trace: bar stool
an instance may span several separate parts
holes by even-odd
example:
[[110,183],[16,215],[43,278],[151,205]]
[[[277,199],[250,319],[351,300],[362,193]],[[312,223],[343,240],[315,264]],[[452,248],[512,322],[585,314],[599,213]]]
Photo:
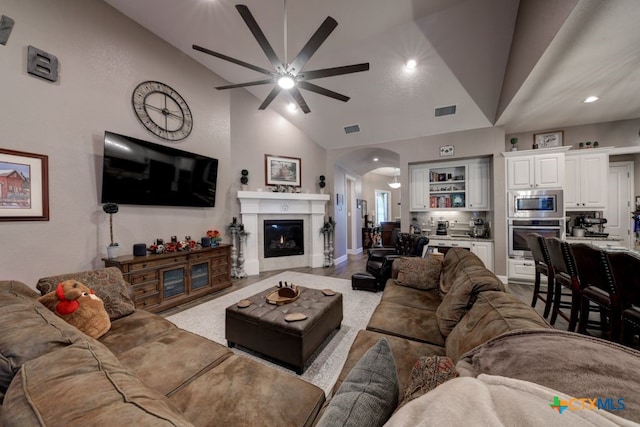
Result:
[[[531,306],[535,307],[538,299],[545,303],[543,317],[547,318],[551,312],[555,282],[555,274],[545,242],[545,238],[541,235],[537,233],[528,233],[525,237],[527,243],[532,253],[535,264],[535,281]],[[541,280],[542,275],[547,276],[547,288],[546,295],[540,294]]]
[[571,246],[579,276],[581,300],[580,319],[578,327],[578,333],[586,334],[589,323],[589,315],[592,310],[590,303],[594,303],[596,308],[600,310],[600,327],[605,338],[611,341],[619,341],[621,314],[619,295],[615,285],[611,266],[604,250],[589,244],[573,244]]
[[633,338],[640,333],[640,258],[629,253],[619,252],[606,252],[613,275],[615,287],[619,293],[619,298],[621,314],[620,331],[619,335],[622,343],[629,346],[633,345]]
[[[568,331],[575,331],[577,325],[580,308],[580,285],[577,270],[570,245],[556,237],[545,238],[545,242],[549,255],[552,267],[555,274],[555,281],[552,312],[550,324],[555,324],[558,315],[568,322]],[[564,287],[571,291],[570,313],[568,315],[561,310],[562,289]]]

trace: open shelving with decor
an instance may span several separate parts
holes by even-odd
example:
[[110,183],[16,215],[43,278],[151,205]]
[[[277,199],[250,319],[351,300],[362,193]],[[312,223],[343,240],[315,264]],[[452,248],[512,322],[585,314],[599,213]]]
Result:
[[433,164],[412,165],[410,173],[411,179],[410,198],[410,205],[411,211],[454,210],[489,210],[489,159],[471,159],[471,160]]

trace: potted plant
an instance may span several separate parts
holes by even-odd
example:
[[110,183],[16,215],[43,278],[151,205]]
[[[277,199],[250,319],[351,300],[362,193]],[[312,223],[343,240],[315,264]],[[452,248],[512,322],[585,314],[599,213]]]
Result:
[[247,189],[248,179],[248,174],[249,174],[248,170],[244,169],[241,171],[241,175],[242,175],[240,180],[242,185],[242,189],[245,190]]
[[324,189],[326,185],[325,179],[326,179],[324,175],[320,175],[319,177],[319,181],[318,185],[320,189],[320,193],[323,194],[324,194]]
[[116,242],[114,242],[113,231],[113,214],[117,213],[119,209],[118,205],[115,203],[105,203],[103,206],[103,211],[109,215],[110,239],[110,243],[107,249],[107,255],[109,259],[115,258],[118,256],[119,248],[119,244]]
[[510,139],[510,142],[512,145],[511,151],[517,151],[518,149],[516,145],[518,141],[518,138],[515,137]]

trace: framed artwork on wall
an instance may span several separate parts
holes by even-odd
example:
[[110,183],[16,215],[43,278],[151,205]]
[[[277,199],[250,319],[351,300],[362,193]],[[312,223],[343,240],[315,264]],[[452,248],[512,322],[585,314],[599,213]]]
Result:
[[357,209],[361,209],[362,207],[362,199],[356,199],[356,207]]
[[296,187],[301,187],[301,159],[292,157],[269,155],[271,154],[265,154],[265,181],[266,185],[284,185]]
[[361,200],[361,206],[362,218],[364,218],[367,214],[367,201],[365,200]]
[[544,148],[559,147],[563,146],[563,131],[556,131],[552,132],[534,134],[534,147],[540,148]]
[[48,156],[4,149],[0,149],[0,221],[49,221],[48,167]]

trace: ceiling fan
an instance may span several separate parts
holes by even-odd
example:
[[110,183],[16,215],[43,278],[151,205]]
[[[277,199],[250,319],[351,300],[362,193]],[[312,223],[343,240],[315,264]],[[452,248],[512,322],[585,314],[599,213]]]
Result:
[[260,106],[259,110],[264,110],[283,89],[288,90],[302,111],[307,114],[310,110],[299,89],[303,89],[346,102],[350,99],[348,96],[332,91],[309,82],[309,80],[345,74],[360,72],[369,70],[369,63],[365,63],[307,71],[302,71],[307,62],[338,25],[336,20],[328,16],[289,65],[286,60],[286,0],[285,1],[285,62],[280,61],[278,57],[246,5],[235,5],[236,8],[274,68],[275,72],[196,45],[191,46],[196,50],[250,69],[269,76],[269,78],[251,82],[215,87],[219,90],[238,88],[266,84],[277,83]]

